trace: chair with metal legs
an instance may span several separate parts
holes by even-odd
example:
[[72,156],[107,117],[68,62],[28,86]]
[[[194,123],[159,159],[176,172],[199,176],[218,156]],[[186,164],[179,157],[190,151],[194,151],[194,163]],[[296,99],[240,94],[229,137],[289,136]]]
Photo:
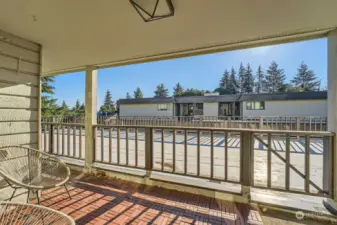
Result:
[[70,178],[70,169],[66,164],[56,157],[38,150],[21,146],[2,146],[0,149],[0,174],[14,190],[10,198],[11,201],[16,194],[17,189],[24,188],[28,190],[27,203],[29,200],[29,193],[31,192],[35,193],[38,203],[40,203],[39,192],[51,188],[63,186],[68,194],[69,198],[72,199],[66,185]]

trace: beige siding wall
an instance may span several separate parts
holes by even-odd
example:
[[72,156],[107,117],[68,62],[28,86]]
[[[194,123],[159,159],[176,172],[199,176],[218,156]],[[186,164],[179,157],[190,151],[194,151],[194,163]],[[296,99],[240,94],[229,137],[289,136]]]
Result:
[[248,102],[243,102],[243,116],[316,116],[327,117],[327,100],[308,100],[306,101],[265,101],[265,110],[246,110],[246,103]]
[[203,106],[203,115],[206,116],[218,116],[218,105],[220,105],[216,102],[217,103],[204,103]]
[[175,115],[173,113],[174,111],[173,104],[169,103],[169,108],[165,111],[158,111],[157,108],[157,104],[121,104],[120,106],[120,110],[119,114],[121,117],[126,116],[171,116]]
[[17,144],[34,147],[38,147],[38,123],[39,91],[40,57],[41,47],[37,44],[0,31],[0,144]]

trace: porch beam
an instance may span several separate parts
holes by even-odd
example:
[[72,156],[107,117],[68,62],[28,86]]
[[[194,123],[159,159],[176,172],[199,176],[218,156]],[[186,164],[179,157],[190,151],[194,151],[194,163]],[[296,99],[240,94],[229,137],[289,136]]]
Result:
[[[328,132],[337,132],[337,30],[333,30],[328,35],[328,44],[327,49],[328,55],[327,63],[328,61],[327,69],[328,67],[328,105]],[[333,165],[337,161],[336,146],[335,143],[332,147],[332,151],[327,150],[328,146],[324,146],[323,157],[324,172],[323,177],[323,189],[327,190],[330,185],[331,188],[331,182],[333,182],[333,192],[334,200],[337,201],[337,166],[329,167],[329,159],[333,159]],[[333,181],[331,181],[331,172],[333,175]]]
[[86,69],[85,93],[85,169],[90,172],[94,159],[95,140],[94,135],[96,135],[93,130],[93,126],[97,124],[97,68],[89,65]]

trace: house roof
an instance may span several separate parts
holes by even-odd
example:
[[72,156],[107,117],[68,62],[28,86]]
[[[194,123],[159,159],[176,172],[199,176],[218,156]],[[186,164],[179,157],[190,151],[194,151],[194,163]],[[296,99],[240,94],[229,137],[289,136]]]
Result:
[[118,104],[155,104],[168,103],[172,103],[174,102],[173,97],[152,97],[154,98],[150,98],[132,99],[120,99],[118,100]]
[[297,100],[323,100],[327,99],[327,91],[317,91],[315,92],[297,92],[275,93],[252,94],[232,95],[205,96],[197,96],[175,97],[161,97],[137,99],[120,99],[119,104],[149,104],[172,103],[194,103],[217,102],[221,102],[256,101],[274,101]]
[[244,95],[243,94],[239,101],[267,101],[288,100],[322,100],[327,99],[327,92],[325,91],[316,91],[314,92],[294,92],[276,93],[270,94],[271,93],[258,94]]
[[239,101],[239,100],[241,96],[239,95],[218,95],[216,96],[195,96],[177,97],[175,99],[177,104],[178,103],[196,103],[213,102],[234,102]]

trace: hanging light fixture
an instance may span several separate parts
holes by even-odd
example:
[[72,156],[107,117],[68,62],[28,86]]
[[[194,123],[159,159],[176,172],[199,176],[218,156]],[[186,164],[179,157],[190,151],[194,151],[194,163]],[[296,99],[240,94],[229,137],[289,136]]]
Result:
[[164,18],[169,17],[174,15],[174,8],[172,3],[171,0],[130,0],[130,2],[136,10],[141,17],[142,17],[145,22],[148,22]]

